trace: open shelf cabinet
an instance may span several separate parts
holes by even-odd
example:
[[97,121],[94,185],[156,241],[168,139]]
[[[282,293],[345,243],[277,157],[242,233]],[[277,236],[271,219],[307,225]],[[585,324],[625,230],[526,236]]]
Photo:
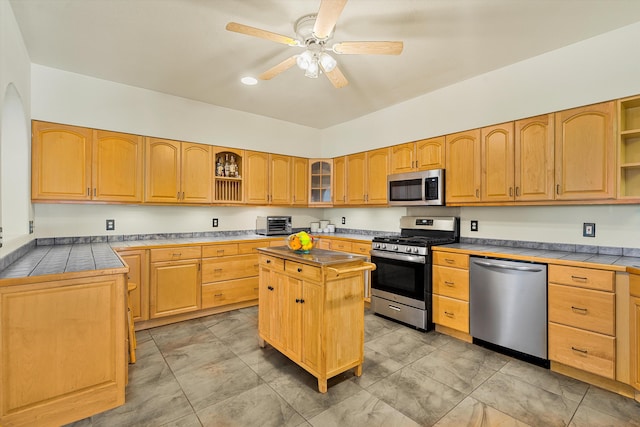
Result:
[[618,101],[618,127],[619,137],[618,142],[619,146],[618,155],[618,198],[622,199],[629,198],[640,198],[640,96],[633,97],[622,99]]
[[[214,190],[214,201],[224,203],[234,203],[243,201],[243,192],[242,183],[244,150],[238,150],[226,148],[219,148],[214,153],[214,166],[215,170],[213,192]],[[231,167],[226,165],[232,165]]]

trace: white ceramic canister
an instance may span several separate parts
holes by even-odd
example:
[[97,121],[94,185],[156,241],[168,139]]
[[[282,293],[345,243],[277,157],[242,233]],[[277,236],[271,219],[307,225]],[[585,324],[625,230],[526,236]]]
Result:
[[318,232],[320,230],[320,226],[319,222],[311,222],[310,224],[310,228],[311,232]]
[[330,221],[326,220],[320,220],[319,226],[320,224],[320,229],[324,230],[325,229],[326,229]]
[[333,224],[328,224],[327,229],[328,227],[328,232],[332,233],[335,232],[335,225]]

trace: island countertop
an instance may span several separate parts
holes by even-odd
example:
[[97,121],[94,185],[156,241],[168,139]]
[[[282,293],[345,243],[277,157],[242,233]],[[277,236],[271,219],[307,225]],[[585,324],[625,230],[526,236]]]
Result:
[[317,266],[328,266],[353,262],[367,262],[367,256],[321,249],[312,249],[309,254],[295,252],[289,249],[285,246],[279,246],[275,247],[257,248],[259,253],[270,255],[289,260]]

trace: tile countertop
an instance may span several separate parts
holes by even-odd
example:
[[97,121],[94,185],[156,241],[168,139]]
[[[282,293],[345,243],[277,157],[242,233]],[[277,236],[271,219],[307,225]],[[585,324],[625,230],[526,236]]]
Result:
[[502,246],[465,243],[457,243],[437,246],[436,250],[449,252],[466,253],[470,255],[518,260],[551,264],[556,264],[580,267],[597,268],[621,272],[633,270],[640,272],[640,258],[635,257],[574,252]]

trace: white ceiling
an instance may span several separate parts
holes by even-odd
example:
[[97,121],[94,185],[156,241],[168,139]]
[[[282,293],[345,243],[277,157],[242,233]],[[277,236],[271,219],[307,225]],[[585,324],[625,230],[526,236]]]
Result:
[[640,21],[640,0],[349,0],[338,21],[333,41],[404,41],[404,52],[399,56],[337,55],[338,65],[351,84],[336,90],[325,77],[309,80],[296,66],[272,79],[251,87],[240,84],[240,78],[247,75],[257,76],[301,49],[224,30],[225,25],[231,21],[294,37],[293,23],[303,15],[317,12],[321,0],[9,0],[34,63],[322,129],[341,123],[454,83],[629,24]]

